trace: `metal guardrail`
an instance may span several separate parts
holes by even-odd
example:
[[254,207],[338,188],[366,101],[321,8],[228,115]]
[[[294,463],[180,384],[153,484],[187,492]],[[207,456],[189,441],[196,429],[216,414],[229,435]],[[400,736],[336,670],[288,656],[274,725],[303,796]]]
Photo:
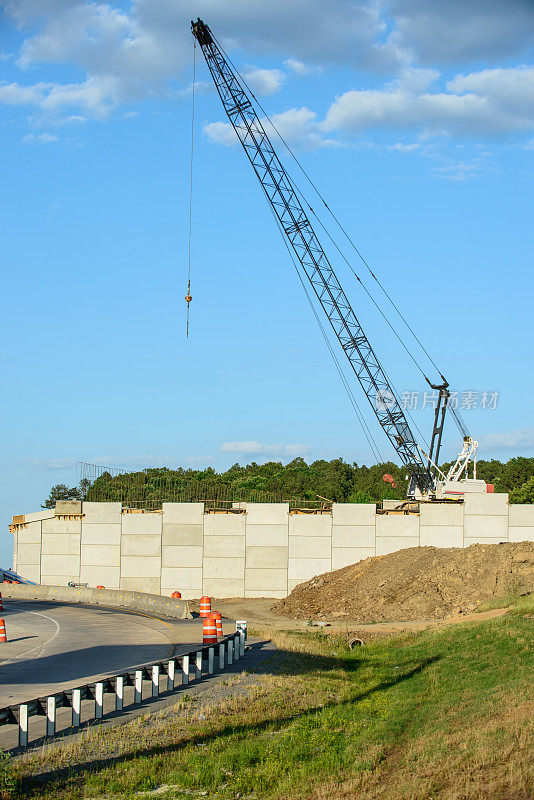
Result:
[[[171,694],[179,688],[201,680],[214,674],[216,670],[222,671],[244,655],[247,632],[246,622],[236,622],[236,633],[226,637],[215,644],[202,645],[176,657],[139,666],[131,670],[90,683],[83,684],[64,691],[0,709],[0,725],[18,725],[18,747],[25,748],[31,744],[29,737],[29,721],[32,716],[46,717],[46,739],[57,736],[56,723],[57,709],[62,708],[72,708],[71,725],[63,729],[60,733],[73,729],[92,721],[100,722],[107,714],[119,712],[142,704],[148,698],[143,696],[144,683],[150,682],[150,698]],[[82,705],[84,701],[94,701],[91,715],[82,721]],[[104,695],[115,695],[114,710],[105,712]],[[125,689],[128,685],[134,689],[132,702],[125,704]],[[167,675],[165,691],[160,691],[160,677]]]

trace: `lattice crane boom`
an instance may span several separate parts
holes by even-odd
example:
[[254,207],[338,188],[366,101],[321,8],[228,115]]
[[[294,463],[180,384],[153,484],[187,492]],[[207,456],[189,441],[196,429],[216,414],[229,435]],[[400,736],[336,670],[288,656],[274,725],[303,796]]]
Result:
[[429,463],[423,458],[399,401],[317,237],[300,200],[294,185],[279,159],[253,106],[248,91],[228,63],[207,25],[199,19],[192,23],[192,32],[201,48],[226,113],[249,160],[286,237],[331,325],[378,420],[402,462],[411,474],[412,482],[425,496],[434,492],[434,477]]

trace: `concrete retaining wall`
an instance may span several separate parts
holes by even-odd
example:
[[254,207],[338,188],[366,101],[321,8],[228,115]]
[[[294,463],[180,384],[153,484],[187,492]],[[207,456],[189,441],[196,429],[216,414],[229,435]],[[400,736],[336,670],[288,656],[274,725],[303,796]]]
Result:
[[117,503],[58,504],[56,510],[47,510],[14,518],[15,568],[25,578],[44,584],[64,586],[70,581],[104,586],[133,593],[142,592],[168,596],[177,588],[185,599],[207,595],[233,597],[284,597],[298,584],[322,572],[334,570],[363,559],[413,546],[466,547],[473,543],[534,540],[534,505],[509,505],[507,494],[466,495],[464,504],[421,504],[420,515],[377,515],[375,504],[334,504],[330,514],[289,514],[289,504],[240,504],[245,513],[205,514],[203,503],[164,503],[161,512],[133,513]]
[[108,589],[84,588],[74,588],[62,586],[7,584],[2,584],[2,594],[3,598],[26,600],[53,601],[69,603],[82,603],[134,610],[147,613],[157,613],[180,619],[190,619],[189,604],[186,600],[163,597],[159,595],[144,594],[133,592]]

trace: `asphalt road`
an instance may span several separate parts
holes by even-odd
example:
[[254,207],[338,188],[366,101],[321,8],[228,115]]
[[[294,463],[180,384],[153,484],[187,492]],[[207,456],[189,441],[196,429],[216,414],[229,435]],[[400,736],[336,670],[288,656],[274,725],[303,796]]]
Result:
[[183,621],[156,618],[136,612],[75,604],[4,600],[4,612],[0,611],[6,623],[8,643],[0,643],[0,707],[19,703],[124,671],[132,667],[153,661],[164,660],[172,654],[178,654],[203,641],[200,620]]

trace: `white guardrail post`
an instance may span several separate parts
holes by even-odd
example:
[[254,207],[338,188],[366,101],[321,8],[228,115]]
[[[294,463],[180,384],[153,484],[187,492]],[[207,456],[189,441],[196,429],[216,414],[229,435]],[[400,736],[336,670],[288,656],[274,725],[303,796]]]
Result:
[[[181,686],[187,686],[190,682],[191,658],[194,658],[194,680],[202,681],[202,675],[204,652],[207,659],[207,669],[203,676],[213,675],[215,671],[216,655],[216,647],[218,647],[218,667],[221,672],[244,655],[247,635],[247,622],[242,620],[236,622],[236,632],[211,647],[193,650],[167,662],[156,662],[134,670],[133,681],[130,673],[107,678],[96,682],[72,689],[70,702],[66,693],[46,697],[46,738],[56,736],[56,723],[57,707],[72,706],[71,728],[78,728],[81,724],[81,709],[82,699],[94,700],[94,720],[102,720],[104,716],[104,697],[106,693],[115,695],[115,711],[123,711],[125,701],[125,687],[133,685],[134,691],[133,705],[140,705],[143,701],[143,679],[151,680],[151,698],[158,698],[160,693],[160,679],[162,667],[167,676],[166,693],[172,693],[177,687],[177,661],[181,660]],[[44,713],[41,701],[35,700],[18,705],[18,739],[19,747],[26,748],[29,743],[29,719],[31,715]],[[10,714],[4,720],[4,724],[12,724],[17,718],[12,709],[3,709]]]
[[26,747],[28,744],[28,722],[29,718],[28,711],[28,704],[21,704],[19,707],[19,747]]
[[77,688],[72,690],[72,727],[79,727],[81,720],[81,689]]
[[176,663],[174,659],[170,659],[168,663],[167,674],[167,692],[173,691],[175,687],[175,673]]
[[46,734],[47,737],[51,737],[55,735],[56,721],[56,696],[55,695],[47,697],[47,711]]
[[123,709],[124,697],[124,682],[125,684],[124,676],[117,676],[115,684],[115,710],[119,711]]
[[103,717],[104,682],[97,682],[95,686],[95,719],[102,719]]

